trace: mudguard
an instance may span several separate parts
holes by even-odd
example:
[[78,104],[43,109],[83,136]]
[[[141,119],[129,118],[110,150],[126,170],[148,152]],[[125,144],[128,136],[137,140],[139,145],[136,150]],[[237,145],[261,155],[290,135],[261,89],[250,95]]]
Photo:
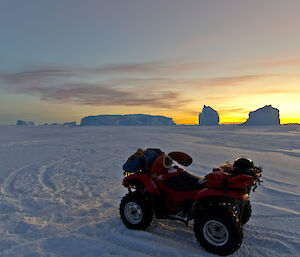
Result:
[[193,199],[194,201],[198,201],[202,199],[204,199],[208,197],[222,197],[235,198],[243,201],[249,199],[249,195],[245,192],[243,192],[240,190],[228,190],[228,192],[224,193],[225,192],[221,189],[223,188],[218,189],[206,188],[202,190],[193,195]]
[[156,185],[155,184],[149,176],[145,174],[132,174],[134,175],[126,176],[123,180],[122,185],[126,187],[135,186],[139,184],[142,184],[145,188],[147,192],[154,194],[160,194],[160,193]]
[[167,155],[169,156],[174,160],[180,164],[184,166],[188,166],[191,165],[192,161],[193,161],[192,157],[187,154],[183,152],[171,152]]

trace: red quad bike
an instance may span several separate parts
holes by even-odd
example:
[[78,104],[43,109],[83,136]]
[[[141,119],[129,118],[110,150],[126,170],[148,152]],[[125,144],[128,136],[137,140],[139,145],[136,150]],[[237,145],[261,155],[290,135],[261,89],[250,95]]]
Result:
[[231,254],[238,250],[242,242],[243,236],[242,226],[248,221],[251,215],[251,207],[249,199],[250,190],[255,189],[260,182],[262,168],[254,166],[252,160],[245,158],[237,158],[233,164],[228,162],[223,164],[204,177],[194,175],[183,169],[174,165],[173,160],[186,167],[192,163],[192,158],[187,154],[180,152],[172,152],[167,155],[161,152],[155,159],[151,165],[144,169],[129,172],[125,170],[124,177],[122,185],[128,188],[128,194],[122,198],[120,205],[120,215],[123,222],[128,228],[141,230],[145,229],[151,224],[154,212],[157,219],[169,219],[181,221],[187,225],[190,220],[194,219],[194,232],[197,239],[202,246],[209,252],[223,256]]

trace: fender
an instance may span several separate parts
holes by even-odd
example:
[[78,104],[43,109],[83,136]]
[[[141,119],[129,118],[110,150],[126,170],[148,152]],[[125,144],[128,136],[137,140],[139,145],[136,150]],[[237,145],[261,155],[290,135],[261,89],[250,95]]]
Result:
[[197,213],[202,211],[213,207],[216,208],[224,208],[229,211],[238,215],[242,214],[241,213],[241,207],[245,201],[241,201],[241,200],[231,196],[218,196],[214,195],[212,196],[204,197],[199,199],[199,200],[194,202],[190,210],[189,215],[189,220],[193,219]]
[[139,184],[142,184],[145,188],[147,192],[154,194],[160,194],[160,193],[157,187],[153,181],[148,175],[139,173],[140,174],[135,174],[128,176],[126,176],[123,180],[122,185],[126,187],[135,186]]
[[196,201],[201,200],[201,198],[212,197],[219,197],[217,196],[224,197],[235,198],[243,201],[249,199],[249,195],[243,190],[228,190],[225,195],[221,187],[220,189],[205,188],[203,190],[199,191],[193,195],[193,200]]
[[167,155],[169,156],[174,160],[180,164],[184,166],[190,166],[193,161],[192,157],[187,154],[183,152],[171,152]]

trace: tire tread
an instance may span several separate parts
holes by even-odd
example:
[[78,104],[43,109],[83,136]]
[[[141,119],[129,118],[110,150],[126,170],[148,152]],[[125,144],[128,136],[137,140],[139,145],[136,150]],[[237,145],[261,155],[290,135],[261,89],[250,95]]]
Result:
[[[127,228],[137,230],[144,230],[148,227],[149,227],[152,221],[153,217],[153,213],[150,201],[142,194],[138,192],[134,192],[126,194],[123,198],[122,198],[119,209],[120,215],[123,222]],[[126,218],[124,214],[124,208],[126,204],[127,203],[131,201],[133,201],[139,204],[143,212],[143,217],[141,221],[139,223],[135,224],[130,223]]]
[[[201,246],[205,248],[206,251],[223,256],[226,256],[233,253],[238,250],[242,243],[243,235],[242,227],[238,219],[234,214],[230,212],[225,209],[219,208],[212,208],[199,212],[196,216],[194,222],[194,232],[197,239]],[[226,226],[229,233],[229,237],[228,241],[225,245],[221,246],[215,246],[209,243],[205,238],[203,234],[203,227],[206,221],[210,220],[214,219],[219,221]]]

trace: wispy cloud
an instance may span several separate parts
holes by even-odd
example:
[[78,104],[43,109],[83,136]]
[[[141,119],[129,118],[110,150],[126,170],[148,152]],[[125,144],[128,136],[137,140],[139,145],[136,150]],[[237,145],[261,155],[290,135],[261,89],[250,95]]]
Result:
[[39,96],[41,100],[61,102],[71,102],[79,104],[94,105],[115,105],[138,106],[150,106],[156,108],[169,108],[178,107],[191,100],[183,97],[181,92],[170,85],[175,85],[175,80],[169,77],[175,74],[182,74],[209,66],[210,62],[149,62],[147,63],[130,63],[110,65],[105,65],[97,67],[43,67],[33,68],[29,70],[12,73],[0,73],[0,77],[4,82],[5,89],[12,92]]
[[[106,83],[93,83],[81,81],[81,76],[86,73],[97,73],[95,69],[82,69],[60,68],[43,68],[34,70],[15,73],[1,73],[0,77],[5,83],[5,89],[12,92],[38,96],[41,100],[62,103],[70,102],[78,104],[104,106],[114,105],[119,106],[146,106],[154,108],[173,108],[178,107],[191,100],[183,97],[179,91],[167,89],[160,87],[152,87],[151,84],[163,83],[167,83],[168,79],[161,78],[145,79],[140,78],[126,79],[115,79],[107,80]],[[133,85],[130,89],[126,85]],[[141,90],[140,86],[144,87]]]
[[30,83],[40,83],[44,81],[46,79],[55,79],[71,77],[75,76],[79,73],[75,70],[74,70],[66,68],[57,67],[57,68],[52,67],[49,67],[45,68],[40,68],[27,71],[18,72],[14,73],[2,73],[0,74],[0,78],[4,79],[6,83],[10,84],[19,85]]
[[294,58],[296,59],[291,59],[275,61],[267,62],[263,63],[262,65],[266,67],[270,67],[285,66],[291,66],[295,65],[299,66],[300,64],[300,58]]
[[251,75],[232,76],[227,77],[223,77],[209,78],[203,81],[203,83],[204,83],[211,86],[219,86],[223,87],[230,86],[239,86],[244,83],[253,81],[270,77],[274,76],[274,74],[253,74],[255,75],[249,74]]
[[[185,76],[179,76],[202,66],[205,67],[210,63],[200,62],[196,63],[190,62],[172,63],[160,62],[121,64],[87,68],[79,67],[46,67],[38,68],[12,73],[0,73],[1,86],[8,91],[23,94],[34,95],[45,101],[51,101],[61,103],[73,103],[85,105],[106,106],[112,105],[119,106],[146,106],[154,108],[182,108],[186,103],[198,100],[186,97],[184,92],[192,90],[211,89],[213,90],[218,89],[218,94],[208,95],[210,94],[203,95],[203,99],[214,102],[225,100],[229,101],[231,97],[228,93],[221,96],[222,88],[233,87],[241,87],[248,83],[268,78],[274,78],[282,76],[277,74],[248,74],[237,76],[220,77],[194,78],[189,79]],[[275,90],[270,90],[252,90],[252,92],[259,93],[278,93],[289,89]],[[284,75],[285,76],[300,77],[299,74]],[[125,74],[129,76],[122,76]]]
[[128,63],[122,64],[108,65],[100,67],[92,68],[88,68],[81,71],[90,72],[100,74],[106,74],[110,73],[115,74],[132,74],[165,75],[176,74],[180,73],[180,74],[200,69],[201,69],[213,66],[211,62],[198,62],[194,61],[194,62],[188,61],[190,62],[158,62],[136,63]]
[[220,111],[222,114],[226,114],[241,113],[248,113],[249,111],[248,109],[242,108],[222,108],[222,110]]
[[130,75],[138,75],[165,76],[173,74],[182,74],[193,71],[209,67],[213,64],[209,62],[192,61],[188,62],[160,62],[135,63],[114,64],[98,66],[99,67],[56,67],[52,66],[48,67],[39,67],[31,69],[27,71],[23,71],[14,73],[0,74],[1,77],[6,79],[8,82],[13,83],[23,82],[29,80],[38,80],[46,78],[58,78],[74,76],[90,75],[99,76],[115,74],[119,75],[123,74]]
[[[206,89],[204,88],[213,89],[218,89],[220,93],[221,92],[226,88],[242,87],[252,82],[262,80],[268,78],[276,77],[279,75],[273,74],[249,74],[251,75],[246,74],[246,75],[235,76],[221,77],[212,77],[202,78],[184,79],[180,79],[175,81],[174,83],[183,85],[186,89]],[[212,98],[216,98],[215,94]]]
[[276,89],[256,90],[252,92],[249,93],[254,94],[269,94],[267,95],[272,94],[289,94],[293,93],[298,94],[300,93],[300,89],[296,90],[288,88],[284,88],[280,89]]
[[[80,84],[65,84],[63,88],[58,87],[56,88],[51,87],[48,91],[43,90],[41,99],[44,100],[59,102],[71,102],[84,105],[107,106],[146,106],[154,108],[174,108],[176,105],[180,106],[187,102],[190,99],[182,99],[180,93],[169,91],[162,91],[142,94],[132,91],[125,91],[116,89],[108,88],[105,86],[88,84],[84,85]],[[40,93],[40,88],[37,88],[35,92]]]
[[250,62],[237,65],[232,69],[237,70],[250,69],[248,68],[255,69],[259,69],[259,70],[263,69],[263,70],[276,68],[293,67],[299,67],[300,65],[300,58],[295,58],[291,59],[285,59],[281,60],[275,59],[263,60],[255,62]]

